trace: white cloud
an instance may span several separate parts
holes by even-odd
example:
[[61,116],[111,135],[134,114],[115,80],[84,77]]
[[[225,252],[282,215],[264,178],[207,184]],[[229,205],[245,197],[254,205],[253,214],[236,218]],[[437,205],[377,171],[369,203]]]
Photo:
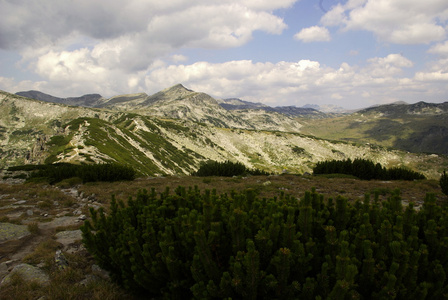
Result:
[[448,2],[444,0],[429,0],[425,1],[415,0],[357,0],[353,1],[348,1],[345,5],[339,4],[335,6],[321,18],[322,25],[329,26],[339,26],[345,30],[366,30],[372,32],[383,41],[400,44],[423,44],[442,40],[446,37],[447,31],[445,27],[448,14]]
[[294,36],[295,39],[300,40],[306,43],[311,42],[315,42],[330,41],[331,39],[330,34],[328,29],[324,27],[314,26],[311,27],[302,29],[302,30],[295,35]]
[[[302,60],[297,62],[261,63],[255,63],[249,60],[243,61],[234,61],[217,64],[202,62],[195,63],[190,65],[166,66],[156,69],[146,76],[146,86],[160,89],[180,82],[197,91],[202,91],[218,97],[238,97],[251,101],[259,101],[271,105],[303,105],[307,103],[319,103],[323,104],[336,101],[341,105],[348,107],[364,107],[382,101],[386,103],[399,100],[421,100],[422,93],[431,87],[431,82],[423,82],[413,78],[402,77],[403,69],[413,67],[413,62],[399,54],[391,54],[385,57],[377,57],[368,60],[365,66],[352,66],[343,62],[338,69],[322,66],[318,61]],[[438,91],[443,94],[448,92]],[[430,95],[425,94],[425,99]]]
[[[250,41],[254,31],[262,31],[272,34],[280,34],[287,27],[281,18],[273,14],[273,10],[289,7],[298,0],[271,1],[267,0],[248,0],[244,1],[230,0],[175,0],[171,1],[161,0],[142,1],[138,0],[119,0],[106,2],[101,0],[79,0],[70,2],[47,0],[33,1],[1,0],[2,16],[0,20],[0,48],[21,51],[25,61],[33,67],[38,59],[39,74],[57,73],[61,71],[61,65],[57,71],[43,70],[44,64],[41,60],[48,60],[50,56],[58,56],[58,60],[67,59],[72,60],[82,55],[94,60],[93,64],[83,63],[81,67],[71,67],[71,72],[78,71],[87,72],[83,68],[89,68],[88,73],[94,68],[121,69],[125,72],[134,72],[146,70],[151,63],[161,57],[166,56],[183,47],[216,48],[238,47]],[[72,63],[67,60],[66,65]]]
[[444,57],[448,57],[448,41],[443,42],[445,43],[439,43],[431,47],[428,51],[428,53],[436,54],[441,56]]
[[[413,62],[400,54],[390,54],[384,57],[376,57],[367,60],[364,65],[351,65],[343,62],[338,68],[327,67],[317,61],[303,60],[294,62],[284,61],[276,63],[262,63],[249,60],[240,60],[221,63],[197,62],[192,64],[170,65],[160,60],[156,61],[146,70],[131,75],[115,70],[110,70],[99,67],[87,49],[82,49],[76,52],[53,52],[40,59],[37,65],[43,76],[51,79],[51,81],[34,83],[28,81],[18,82],[10,78],[0,78],[0,89],[11,91],[34,89],[61,96],[78,95],[95,91],[107,97],[125,93],[145,92],[151,94],[175,84],[180,83],[198,92],[204,92],[216,97],[238,97],[249,101],[262,102],[271,106],[286,105],[294,105],[301,106],[308,103],[324,104],[333,103],[349,108],[356,108],[402,100],[409,102],[431,99],[448,99],[448,92],[445,87],[448,79],[448,59],[437,60],[426,70],[419,71],[412,77],[404,77],[403,70],[413,66]],[[63,88],[65,95],[59,94]]]

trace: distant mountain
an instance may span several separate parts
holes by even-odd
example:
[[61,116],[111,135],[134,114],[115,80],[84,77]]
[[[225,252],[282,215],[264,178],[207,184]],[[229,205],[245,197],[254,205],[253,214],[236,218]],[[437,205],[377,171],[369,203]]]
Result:
[[421,101],[413,104],[409,104],[403,101],[392,103],[390,104],[371,107],[358,111],[358,113],[379,113],[384,114],[390,116],[395,116],[418,115],[437,115],[444,114],[448,113],[448,102],[440,103],[428,103]]
[[419,102],[414,104],[410,104],[399,102],[390,104],[371,107],[358,111],[354,113],[323,121],[316,120],[314,123],[308,123],[302,128],[302,132],[319,137],[337,139],[362,143],[368,143],[415,152],[434,153],[448,155],[448,102],[438,104],[434,103]]
[[[206,126],[234,130],[255,130],[277,132],[288,132],[296,134],[305,134],[319,138],[362,144],[376,145],[404,150],[404,151],[443,154],[448,155],[448,102],[438,104],[421,102],[413,104],[399,102],[367,108],[356,112],[341,114],[325,113],[310,107],[272,107],[259,103],[254,103],[235,98],[231,99],[216,99],[204,93],[193,91],[179,84],[150,95],[144,93],[115,96],[106,100],[99,95],[89,95],[71,98],[59,98],[37,92],[31,93],[33,97],[76,106],[69,110],[64,106],[49,103],[45,106],[36,102],[23,110],[32,111],[34,115],[25,117],[18,115],[9,121],[16,130],[9,131],[5,129],[9,123],[0,121],[0,135],[7,137],[2,143],[7,146],[9,140],[15,140],[15,134],[28,132],[19,125],[41,115],[55,123],[50,126],[46,120],[35,121],[36,126],[30,129],[36,136],[24,135],[22,141],[35,138],[41,132],[46,136],[50,128],[59,128],[55,125],[83,116],[100,118],[110,123],[110,118],[125,114],[130,114],[146,118],[155,118],[159,120],[179,120],[179,122],[190,122],[188,126]],[[56,117],[47,116],[58,107],[57,111],[66,111]],[[4,110],[14,112],[15,108],[11,107]],[[135,123],[136,128],[140,128],[141,124]],[[88,105],[96,108],[87,109]],[[36,131],[40,125],[45,126]],[[46,143],[42,138],[40,143]],[[248,160],[258,160],[254,157]],[[0,148],[0,152],[5,148]]]
[[[59,162],[86,163],[116,162],[134,167],[141,175],[186,174],[196,170],[202,162],[209,160],[240,162],[247,166],[280,173],[284,170],[294,173],[310,172],[317,162],[330,159],[357,158],[369,158],[386,166],[401,165],[422,172],[430,178],[437,178],[442,168],[448,164],[448,158],[417,154],[367,145],[321,139],[295,132],[280,131],[283,125],[273,126],[282,120],[292,121],[286,116],[275,112],[269,113],[262,110],[247,110],[246,118],[258,126],[271,126],[277,130],[248,129],[232,127],[228,124],[245,125],[246,120],[225,110],[212,97],[177,86],[151,96],[137,95],[109,99],[107,108],[90,108],[38,101],[0,91],[0,168],[22,164],[53,163]],[[210,120],[213,110],[218,110],[224,119]],[[119,110],[118,106],[127,107],[134,107],[133,111]],[[195,122],[192,118],[205,118],[206,122]],[[186,109],[180,115],[175,113],[182,108]],[[311,123],[322,119],[306,119]],[[214,121],[219,126],[211,126]],[[148,114],[152,109],[155,114]]]
[[[258,112],[254,111],[250,113],[231,109],[227,109],[222,106],[223,100],[217,100],[206,94],[188,89],[181,84],[176,85],[149,96],[145,94],[123,95],[111,98],[102,105],[102,107],[111,110],[133,112],[150,116],[155,116],[176,119],[188,120],[202,123],[217,127],[268,130],[277,130],[284,131],[299,132],[301,125],[295,118],[279,114],[274,111],[267,111],[263,110]],[[259,107],[263,104],[254,104],[235,99],[230,102],[238,101],[237,106],[243,103],[252,107]]]
[[265,105],[261,103],[255,103],[246,101],[236,98],[230,98],[226,99],[217,99],[218,103],[224,108],[228,110],[232,110],[253,109],[263,109],[267,110],[272,109],[272,107]]
[[262,110],[266,112],[274,112],[285,115],[291,117],[307,117],[322,118],[329,117],[328,115],[317,110],[312,108],[307,108],[292,106],[281,106],[273,107],[265,105],[261,103],[256,103],[250,102],[235,98],[228,99],[224,99],[218,100],[218,103],[224,108],[228,110],[237,111],[241,111],[242,113],[246,110]]
[[323,105],[311,104],[307,104],[301,107],[304,108],[309,108],[314,109],[321,112],[328,113],[349,113],[353,112],[353,110],[349,110],[339,106],[331,104]]
[[17,95],[37,100],[48,102],[58,103],[68,105],[78,106],[91,107],[95,107],[100,105],[104,99],[101,95],[97,94],[87,94],[80,97],[75,97],[63,98],[55,97],[51,95],[40,92],[40,91],[31,90],[29,91],[16,92],[16,96]]

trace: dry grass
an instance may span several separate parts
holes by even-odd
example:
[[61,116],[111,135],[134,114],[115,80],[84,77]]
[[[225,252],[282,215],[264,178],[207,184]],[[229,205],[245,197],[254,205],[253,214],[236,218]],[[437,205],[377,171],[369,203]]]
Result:
[[130,182],[86,184],[79,189],[86,195],[94,194],[99,202],[108,204],[113,194],[117,198],[126,201],[130,197],[134,197],[138,190],[146,189],[150,191],[153,187],[158,193],[163,192],[167,186],[173,192],[177,186],[191,187],[197,186],[202,191],[216,189],[218,193],[229,193],[233,191],[242,191],[248,188],[254,189],[260,198],[268,198],[277,196],[282,192],[300,198],[313,187],[327,199],[341,195],[352,201],[363,198],[366,193],[372,193],[377,189],[384,199],[395,189],[399,189],[403,200],[412,201],[422,201],[427,193],[434,193],[439,201],[446,200],[446,196],[442,194],[439,184],[434,180],[412,181],[365,181],[347,178],[330,178],[310,176],[280,175],[278,176],[254,176],[241,178],[211,177],[204,178],[200,177],[173,177],[141,179]]
[[46,264],[45,265],[48,269],[52,264],[53,259],[54,261],[54,255],[56,250],[60,247],[60,243],[49,237],[48,239],[39,244],[33,252],[24,257],[23,262],[35,265],[42,263]]
[[27,227],[28,231],[32,234],[35,234],[36,235],[40,233],[40,231],[39,224],[37,222],[33,222],[28,224],[27,223]]

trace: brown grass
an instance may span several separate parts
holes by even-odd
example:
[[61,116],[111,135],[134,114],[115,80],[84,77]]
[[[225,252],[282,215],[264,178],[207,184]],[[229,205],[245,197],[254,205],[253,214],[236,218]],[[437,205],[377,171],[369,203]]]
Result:
[[311,176],[281,175],[277,176],[258,176],[229,178],[223,177],[176,177],[176,176],[160,178],[141,179],[129,182],[87,184],[79,188],[86,195],[94,194],[99,202],[108,204],[113,194],[118,199],[126,201],[131,197],[135,197],[138,190],[155,188],[157,193],[163,192],[168,186],[172,193],[177,186],[192,187],[197,186],[202,191],[216,189],[218,193],[229,193],[233,191],[241,191],[251,188],[257,191],[259,197],[266,198],[277,196],[282,192],[300,198],[313,187],[327,199],[341,195],[352,201],[363,198],[366,193],[372,193],[376,190],[380,191],[384,199],[395,189],[399,189],[403,200],[414,201],[422,201],[427,193],[434,193],[439,201],[446,200],[446,196],[442,193],[437,181],[433,180],[413,181],[367,181],[345,178],[330,178]]

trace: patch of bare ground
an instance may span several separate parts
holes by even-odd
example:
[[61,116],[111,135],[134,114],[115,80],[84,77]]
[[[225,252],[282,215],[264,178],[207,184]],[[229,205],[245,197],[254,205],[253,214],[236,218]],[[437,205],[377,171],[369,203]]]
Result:
[[[301,198],[306,192],[314,188],[326,199],[340,195],[352,201],[363,199],[366,193],[379,193],[381,201],[386,199],[395,189],[399,189],[404,203],[413,201],[417,206],[422,203],[427,193],[433,193],[439,202],[448,201],[447,197],[442,193],[438,182],[434,180],[412,181],[364,181],[348,178],[334,178],[310,176],[298,176],[286,174],[273,176],[225,177],[204,177],[178,176],[142,178],[129,182],[99,183],[91,183],[82,185],[62,184],[55,186],[44,184],[0,184],[0,224],[10,224],[26,226],[28,234],[15,236],[11,232],[5,233],[0,232],[0,279],[11,274],[15,266],[25,263],[42,269],[50,278],[50,285],[43,285],[27,282],[17,276],[12,276],[8,283],[0,285],[0,299],[38,299],[43,296],[47,299],[132,299],[129,295],[112,283],[107,277],[96,273],[97,268],[92,258],[82,245],[79,228],[83,219],[89,217],[89,208],[108,207],[112,196],[125,201],[131,197],[135,197],[138,191],[155,189],[157,193],[164,192],[168,186],[172,193],[178,186],[189,187],[197,187],[202,191],[216,189],[217,193],[228,193],[254,189],[260,198],[269,198],[278,196],[282,193]],[[61,268],[55,254],[57,250],[61,250],[67,265]],[[11,225],[3,228],[19,228]]]

